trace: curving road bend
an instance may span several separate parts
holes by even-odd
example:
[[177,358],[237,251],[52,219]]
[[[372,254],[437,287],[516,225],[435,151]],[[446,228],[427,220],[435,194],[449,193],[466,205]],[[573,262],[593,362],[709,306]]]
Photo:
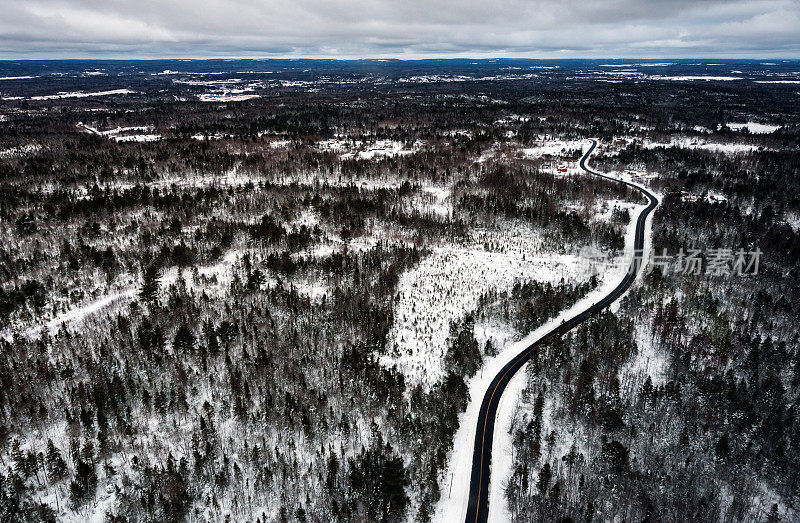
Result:
[[491,470],[491,457],[494,431],[498,406],[500,398],[512,377],[526,364],[535,350],[552,339],[567,332],[600,310],[610,305],[624,294],[635,280],[642,265],[645,236],[645,224],[648,217],[659,203],[657,198],[643,187],[596,172],[587,166],[586,162],[597,146],[597,140],[591,139],[592,144],[580,161],[580,167],[588,173],[632,187],[648,198],[649,203],[638,215],[634,237],[634,246],[631,268],[619,284],[608,294],[591,307],[565,321],[527,346],[501,369],[491,382],[484,396],[479,412],[473,452],[466,523],[483,523],[488,520],[489,508],[489,485]]

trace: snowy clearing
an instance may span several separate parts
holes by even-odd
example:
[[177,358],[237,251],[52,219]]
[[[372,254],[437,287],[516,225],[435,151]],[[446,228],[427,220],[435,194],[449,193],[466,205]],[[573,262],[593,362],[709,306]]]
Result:
[[781,126],[777,125],[764,124],[755,122],[747,122],[745,123],[727,123],[726,126],[733,130],[740,131],[745,129],[752,134],[770,134],[781,128]]
[[[654,386],[662,385],[666,383],[666,371],[668,367],[668,356],[664,354],[656,349],[652,339],[652,335],[646,327],[636,324],[635,338],[637,349],[636,355],[628,361],[622,369],[621,383],[642,384],[649,375]],[[629,377],[633,379],[625,378]]]
[[452,189],[448,187],[437,186],[433,185],[424,185],[420,188],[420,192],[413,200],[413,206],[424,214],[431,214],[443,217],[449,217],[452,213]]
[[693,76],[650,76],[649,79],[672,81],[729,81],[742,80],[745,78],[733,76]]
[[140,134],[138,135],[133,135],[119,136],[112,138],[118,142],[150,142],[159,140],[163,137],[158,134]]
[[29,99],[34,100],[48,100],[70,98],[82,98],[98,96],[106,96],[130,94],[134,94],[136,92],[128,89],[117,89],[115,90],[93,92],[62,92],[54,95],[34,96]]
[[388,157],[411,154],[419,150],[425,144],[418,140],[412,143],[409,148],[404,142],[392,140],[379,140],[372,142],[350,141],[334,139],[329,139],[317,143],[317,147],[322,151],[341,153],[341,160],[352,159],[357,159],[370,160],[382,157]]
[[661,147],[666,148],[675,147],[689,149],[696,149],[727,154],[732,154],[750,152],[761,149],[761,146],[749,144],[725,143],[717,143],[695,138],[683,137],[681,138],[673,138],[669,143],[661,142],[653,142],[647,141],[643,144],[643,148],[652,149]]
[[[533,232],[528,231],[520,224],[501,233],[485,231],[479,231],[468,246],[440,246],[416,266],[402,275],[398,287],[398,302],[396,307],[395,322],[390,333],[389,346],[394,355],[383,355],[379,360],[385,367],[395,367],[404,374],[407,383],[411,385],[422,384],[426,389],[444,378],[443,360],[447,350],[450,324],[476,309],[480,296],[491,290],[510,291],[515,283],[526,280],[555,283],[564,278],[565,282],[579,283],[589,278],[589,268],[580,255],[541,252],[541,239]],[[483,246],[492,244],[497,247],[488,249]]]
[[[160,140],[162,136],[159,134],[146,133],[146,131],[152,130],[153,126],[133,126],[125,127],[119,126],[113,129],[101,131],[96,128],[80,122],[76,126],[89,133],[109,138],[117,142],[150,142]],[[140,132],[145,130],[145,133]]]
[[548,140],[536,144],[532,147],[522,149],[522,153],[529,158],[538,158],[545,155],[556,156],[564,155],[576,150],[581,150],[585,144],[585,141],[575,140],[564,141],[560,140]]
[[252,94],[220,94],[211,93],[207,94],[203,94],[198,97],[199,101],[204,102],[237,102],[260,98],[260,95]]

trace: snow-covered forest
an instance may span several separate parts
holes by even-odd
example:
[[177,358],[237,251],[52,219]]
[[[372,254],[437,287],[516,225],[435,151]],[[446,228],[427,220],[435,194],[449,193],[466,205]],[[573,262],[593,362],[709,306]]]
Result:
[[663,196],[652,223],[652,250],[761,249],[759,274],[686,273],[655,266],[622,300],[534,356],[508,421],[512,454],[492,472],[505,493],[504,510],[514,521],[732,521],[795,520],[800,517],[799,298],[800,157],[795,86],[645,81],[620,84],[599,82],[586,70],[528,76],[479,70],[458,83],[426,70],[389,70],[382,76],[357,70],[305,70],[299,67],[261,76],[164,71],[99,76],[72,69],[60,76],[44,71],[0,84],[0,521],[446,521],[454,474],[469,469],[452,450],[484,372],[503,352],[617,276],[632,218],[644,200],[635,189],[582,172],[577,163],[592,136],[601,142],[593,162],[599,170],[646,185]]

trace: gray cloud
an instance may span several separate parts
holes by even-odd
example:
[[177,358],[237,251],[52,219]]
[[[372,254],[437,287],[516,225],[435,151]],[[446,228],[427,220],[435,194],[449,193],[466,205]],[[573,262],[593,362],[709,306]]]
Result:
[[800,0],[512,0],[424,1],[352,0],[336,3],[319,0],[145,0],[137,2],[113,2],[97,0],[0,0],[0,58],[284,56],[397,57],[432,56],[624,57],[799,57],[800,49]]

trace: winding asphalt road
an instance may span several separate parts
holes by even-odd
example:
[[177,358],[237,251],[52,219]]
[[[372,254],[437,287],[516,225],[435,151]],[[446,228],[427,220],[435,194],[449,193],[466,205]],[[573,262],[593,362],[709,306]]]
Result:
[[587,172],[631,187],[639,191],[649,199],[649,204],[638,215],[634,239],[634,255],[632,259],[632,269],[628,271],[622,281],[607,295],[592,306],[551,330],[525,348],[501,369],[492,381],[484,396],[480,409],[474,445],[466,523],[485,523],[488,518],[488,490],[491,471],[491,459],[493,439],[497,410],[500,398],[514,374],[527,363],[534,351],[552,339],[564,334],[597,312],[608,306],[624,294],[636,278],[642,264],[646,219],[658,204],[658,199],[648,191],[633,184],[597,172],[586,166],[587,160],[597,146],[597,140],[591,140],[592,145],[580,160],[580,167]]

